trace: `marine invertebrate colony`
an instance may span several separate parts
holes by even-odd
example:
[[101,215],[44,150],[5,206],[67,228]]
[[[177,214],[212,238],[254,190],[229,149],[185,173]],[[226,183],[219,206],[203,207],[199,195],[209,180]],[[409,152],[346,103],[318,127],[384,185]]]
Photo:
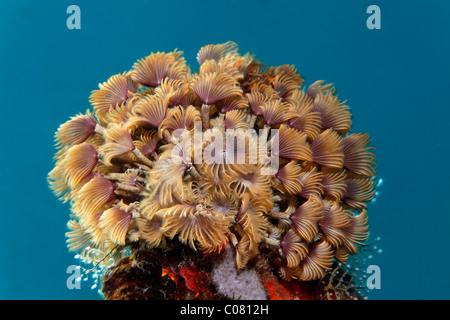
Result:
[[93,109],[73,117],[57,129],[55,165],[48,178],[51,188],[60,199],[71,203],[68,239],[69,249],[83,253],[86,246],[99,251],[98,263],[107,263],[103,258],[109,255],[117,261],[121,258],[119,248],[167,250],[186,246],[204,256],[219,254],[227,247],[232,247],[238,269],[249,268],[256,257],[264,254],[281,279],[306,281],[320,279],[330,272],[334,261],[345,262],[349,254],[355,254],[368,236],[366,206],[374,195],[373,177],[375,161],[367,134],[350,133],[352,122],[349,107],[337,95],[332,85],[318,81],[305,88],[303,79],[293,65],[266,67],[250,54],[241,55],[233,42],[204,46],[198,53],[199,72],[192,73],[180,51],[153,53],[135,63],[130,71],[114,75],[92,92],[90,99]]

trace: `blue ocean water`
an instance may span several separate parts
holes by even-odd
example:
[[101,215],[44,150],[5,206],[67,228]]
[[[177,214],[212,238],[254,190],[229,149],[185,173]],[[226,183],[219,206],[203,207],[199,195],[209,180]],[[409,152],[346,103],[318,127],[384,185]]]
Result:
[[[383,179],[376,202],[371,204],[368,211],[372,237],[382,237],[378,244],[383,251],[371,260],[381,269],[381,289],[372,289],[369,299],[450,299],[450,274],[446,271],[449,265],[450,223],[450,175],[446,166],[450,160],[448,87],[450,70],[450,2],[442,0],[414,1],[357,0],[333,1],[234,0],[214,1],[203,0],[127,1],[49,1],[1,0],[0,5],[0,86],[2,102],[0,207],[0,239],[2,246],[0,262],[0,299],[100,299],[88,282],[79,290],[66,288],[67,267],[77,263],[66,247],[64,235],[68,218],[68,206],[59,203],[47,186],[46,176],[52,167],[54,131],[70,117],[89,108],[88,98],[91,91],[112,75],[129,69],[136,60],[156,51],[182,50],[192,69],[196,70],[195,54],[204,44],[236,41],[242,53],[250,51],[268,65],[294,64],[305,77],[307,85],[319,79],[334,83],[341,98],[347,100],[353,112],[353,132],[368,132],[373,139],[378,163],[377,175]],[[68,6],[74,4],[81,8],[81,30],[69,30],[66,25]],[[381,29],[369,30],[366,25],[368,5],[377,5],[381,10]]]

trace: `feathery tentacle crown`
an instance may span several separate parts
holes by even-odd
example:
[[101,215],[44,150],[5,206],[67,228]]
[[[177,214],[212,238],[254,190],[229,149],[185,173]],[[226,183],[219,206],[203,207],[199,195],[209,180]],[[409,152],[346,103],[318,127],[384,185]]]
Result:
[[[375,157],[371,150],[368,134],[351,133],[351,114],[345,102],[340,100],[332,85],[317,81],[305,89],[303,79],[292,64],[266,68],[251,54],[240,55],[235,42],[204,46],[198,54],[199,72],[193,74],[179,51],[153,53],[134,64],[132,70],[112,76],[91,94],[92,111],[75,116],[61,126],[56,133],[55,167],[49,174],[48,180],[53,191],[64,201],[70,201],[72,212],[67,235],[70,249],[81,251],[88,246],[107,253],[118,246],[162,248],[184,244],[203,254],[220,253],[227,244],[235,247],[237,266],[245,269],[256,255],[271,252],[270,257],[284,279],[312,280],[322,278],[331,267],[334,259],[344,262],[348,254],[354,254],[368,236],[366,205],[374,196]],[[259,156],[263,150],[258,142],[263,141],[273,148],[275,136],[279,141],[267,156]],[[278,157],[278,167],[273,171],[268,170],[271,157]],[[228,149],[228,142],[240,141]],[[235,135],[230,138],[227,134],[232,129]]]

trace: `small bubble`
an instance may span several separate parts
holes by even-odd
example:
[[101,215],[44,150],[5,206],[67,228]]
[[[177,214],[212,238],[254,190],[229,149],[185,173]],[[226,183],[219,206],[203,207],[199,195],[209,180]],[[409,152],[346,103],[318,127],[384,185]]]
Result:
[[380,178],[377,183],[377,187],[381,187],[384,181],[382,178]]
[[91,286],[91,290],[95,290],[93,289],[97,288],[97,284],[95,284]]

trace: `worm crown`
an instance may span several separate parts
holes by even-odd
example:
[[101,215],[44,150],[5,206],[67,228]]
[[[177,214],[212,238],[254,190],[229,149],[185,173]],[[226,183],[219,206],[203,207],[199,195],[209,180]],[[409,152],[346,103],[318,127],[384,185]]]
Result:
[[266,67],[250,54],[240,55],[234,41],[202,47],[196,56],[200,67],[198,73],[192,73],[180,51],[153,53],[135,63],[130,71],[114,75],[92,92],[90,99],[92,109],[83,114],[78,114],[60,126],[55,135],[56,145],[55,166],[48,176],[50,187],[61,200],[70,202],[71,210],[67,236],[69,249],[83,253],[87,247],[120,259],[120,247],[164,249],[173,246],[186,245],[204,255],[221,253],[227,245],[233,246],[238,268],[245,268],[256,255],[266,251],[283,279],[313,280],[322,278],[331,269],[334,259],[344,263],[349,254],[355,254],[368,236],[366,205],[374,196],[375,158],[366,133],[350,133],[352,117],[346,102],[339,99],[332,85],[318,80],[305,89],[303,78],[292,65]]

